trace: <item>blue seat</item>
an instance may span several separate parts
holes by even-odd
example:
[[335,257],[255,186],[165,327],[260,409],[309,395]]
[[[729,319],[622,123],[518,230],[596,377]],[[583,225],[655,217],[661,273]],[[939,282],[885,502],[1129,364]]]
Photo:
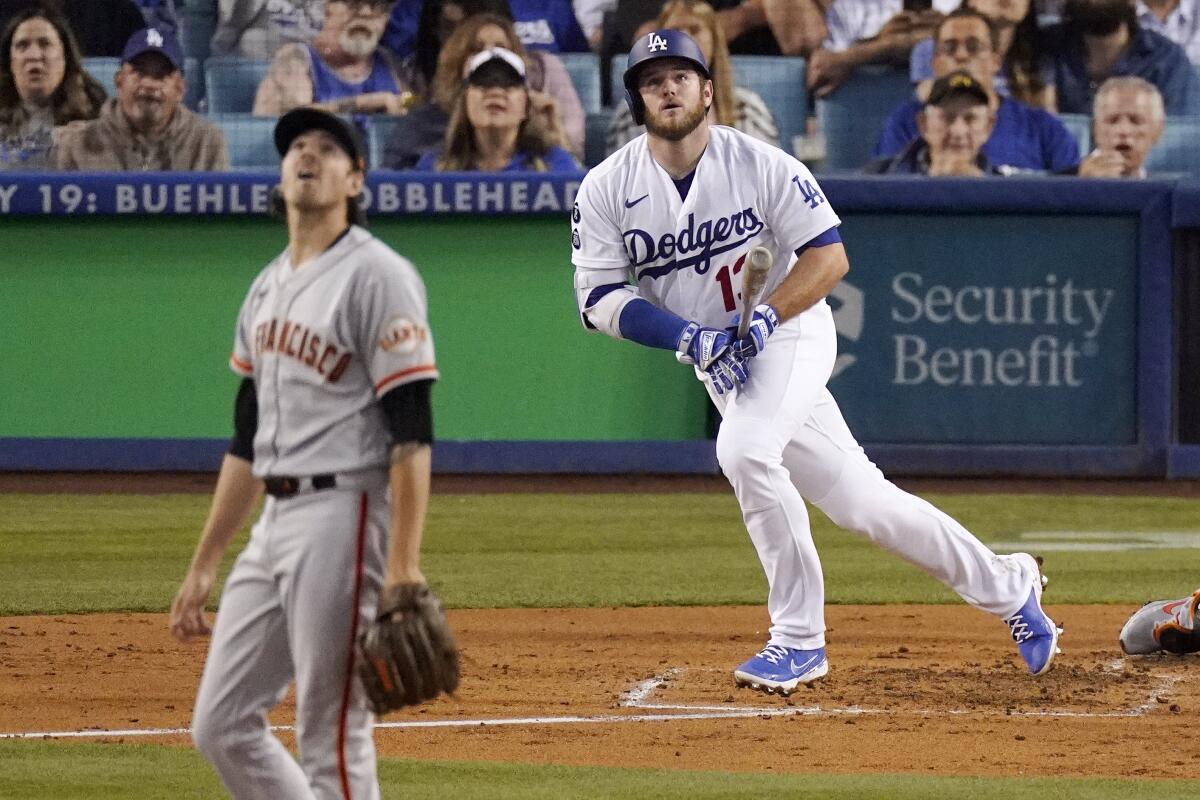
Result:
[[586,115],[584,153],[584,166],[590,168],[600,163],[606,156],[606,137],[611,120],[612,112],[607,109],[595,112],[590,112]]
[[375,169],[382,168],[387,144],[392,137],[400,117],[380,115],[372,115],[369,119],[367,125],[368,169]]
[[735,84],[753,90],[763,99],[772,114],[779,133],[781,148],[789,153],[793,152],[793,137],[805,134],[805,125],[808,114],[808,98],[806,86],[806,62],[800,57],[774,56],[734,55],[731,60]]
[[593,113],[601,110],[600,95],[599,57],[592,53],[572,53],[557,53],[563,63],[573,83],[585,113]]
[[210,56],[210,41],[217,24],[217,4],[213,2],[188,2],[181,6],[177,1],[176,5],[179,24],[179,37],[181,46],[185,56],[195,58],[202,62]]
[[[121,65],[120,59],[116,57],[87,57],[83,59],[84,69],[101,83],[111,98],[116,94],[115,76]],[[192,110],[198,110],[204,94],[204,82],[201,65],[197,59],[188,57],[184,62],[184,77],[186,82],[185,105]]]
[[258,117],[251,114],[240,114],[232,113],[211,115],[211,120],[222,128],[227,141],[231,168],[235,170],[278,170],[280,161],[273,139],[273,131],[276,121],[276,117]]
[[1091,116],[1084,114],[1058,114],[1059,118],[1067,129],[1076,139],[1079,145],[1079,154],[1081,159],[1091,151]]
[[1183,174],[1195,177],[1200,175],[1200,117],[1168,117],[1162,137],[1147,157],[1145,167],[1150,174]]
[[816,101],[817,116],[826,140],[826,155],[823,171],[840,171],[857,170],[869,161],[875,145],[878,141],[883,124],[897,107],[912,97],[913,90],[907,71],[888,67],[869,66],[859,68],[846,83],[829,96]]
[[222,57],[209,59],[205,64],[205,80],[207,92],[208,111],[215,114],[238,113],[248,113],[252,111],[257,87],[268,72],[269,62],[261,60]]

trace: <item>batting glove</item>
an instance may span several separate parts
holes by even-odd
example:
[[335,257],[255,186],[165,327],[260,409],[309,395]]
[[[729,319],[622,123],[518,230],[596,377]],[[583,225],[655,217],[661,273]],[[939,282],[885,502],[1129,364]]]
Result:
[[685,328],[677,346],[678,359],[683,363],[693,364],[707,374],[716,392],[722,394],[733,389],[735,385],[743,385],[750,376],[744,359],[736,354],[732,347],[733,339],[727,332],[712,328],[702,327],[691,321]]
[[[766,347],[766,341],[780,323],[777,311],[770,304],[760,304],[753,309],[746,336],[739,339],[733,344],[734,351],[744,360],[752,358],[761,352]],[[735,315],[732,329],[735,333],[740,319]]]

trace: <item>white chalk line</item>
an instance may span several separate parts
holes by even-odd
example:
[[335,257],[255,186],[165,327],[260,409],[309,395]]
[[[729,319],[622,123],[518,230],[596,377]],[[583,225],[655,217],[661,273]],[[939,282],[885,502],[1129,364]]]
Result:
[[[547,716],[376,722],[376,729],[420,729],[573,724],[601,724],[749,718],[757,717],[802,716],[812,717],[831,716],[900,715],[927,717],[946,716],[996,716],[1070,718],[1127,718],[1143,716],[1160,705],[1159,697],[1166,694],[1183,677],[1175,675],[1160,675],[1147,701],[1130,709],[1107,712],[988,710],[944,709],[879,709],[854,706],[841,707],[805,706],[723,706],[651,703],[650,699],[659,689],[687,672],[687,668],[672,668],[639,683],[621,696],[621,707],[652,713],[614,714],[579,716]],[[0,733],[0,740],[150,737],[191,735],[191,728],[138,728],[134,729],[99,729]],[[1124,671],[1125,659],[1117,659],[1105,666],[1110,671]],[[289,732],[295,729],[290,724],[270,727],[273,732]]]

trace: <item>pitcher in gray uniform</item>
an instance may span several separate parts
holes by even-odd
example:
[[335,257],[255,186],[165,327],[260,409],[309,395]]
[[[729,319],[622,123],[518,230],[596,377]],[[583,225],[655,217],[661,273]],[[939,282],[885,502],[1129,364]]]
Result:
[[[279,198],[287,219],[289,245],[255,280],[241,308],[230,365],[242,378],[235,405],[235,435],[222,464],[209,516],[189,569],[171,608],[170,630],[182,642],[211,632],[203,614],[222,554],[263,493],[268,495],[261,514],[225,585],[194,710],[193,739],[234,798],[355,798],[379,798],[371,714],[354,670],[356,636],[370,620],[383,587],[425,581],[417,564],[429,492],[432,433],[430,386],[438,376],[427,318],[425,288],[414,266],[364,229],[358,199],[366,176],[362,144],[352,128],[333,115],[301,108],[281,117],[273,135],[282,159]],[[295,680],[298,763],[269,729],[266,715]]]

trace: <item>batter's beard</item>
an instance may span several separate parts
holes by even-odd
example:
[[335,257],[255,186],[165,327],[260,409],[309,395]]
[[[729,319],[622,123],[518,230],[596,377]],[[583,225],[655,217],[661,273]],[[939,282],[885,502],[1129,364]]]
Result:
[[670,141],[678,142],[685,138],[697,129],[706,116],[707,111],[702,102],[690,110],[682,117],[671,121],[663,121],[656,119],[647,112],[645,123],[648,132],[657,137]]

